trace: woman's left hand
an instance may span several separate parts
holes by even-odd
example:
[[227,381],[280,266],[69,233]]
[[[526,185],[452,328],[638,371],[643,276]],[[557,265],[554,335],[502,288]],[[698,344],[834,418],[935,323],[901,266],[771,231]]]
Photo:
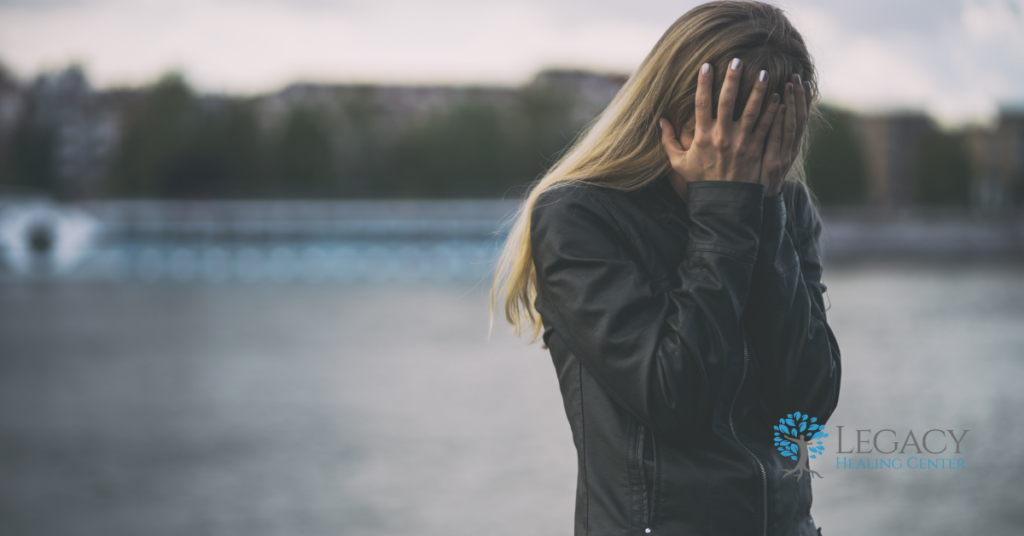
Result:
[[802,145],[802,138],[806,129],[810,107],[810,82],[801,82],[801,77],[795,73],[783,92],[783,105],[775,115],[762,159],[760,182],[766,186],[765,196],[773,196],[778,194],[792,165],[796,160]]

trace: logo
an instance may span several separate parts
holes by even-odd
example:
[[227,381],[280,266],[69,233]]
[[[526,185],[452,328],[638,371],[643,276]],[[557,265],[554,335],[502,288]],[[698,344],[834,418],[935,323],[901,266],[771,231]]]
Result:
[[793,469],[783,473],[784,477],[795,474],[798,480],[806,473],[811,474],[811,478],[815,477],[822,478],[820,474],[810,469],[808,463],[810,459],[815,459],[825,451],[821,439],[829,436],[824,431],[824,425],[816,423],[817,418],[811,418],[807,415],[796,412],[779,419],[779,424],[774,426],[775,445],[781,454],[797,462]]

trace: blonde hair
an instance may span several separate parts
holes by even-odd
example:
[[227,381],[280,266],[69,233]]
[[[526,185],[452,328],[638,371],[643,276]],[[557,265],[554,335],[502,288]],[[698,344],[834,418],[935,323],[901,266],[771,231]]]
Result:
[[[813,63],[802,38],[780,8],[756,1],[718,1],[697,6],[682,16],[671,25],[602,113],[583,131],[550,169],[533,184],[525,200],[504,226],[508,231],[507,239],[497,262],[490,292],[490,325],[493,330],[494,313],[499,297],[504,299],[504,314],[518,337],[526,327],[532,329],[531,343],[537,341],[543,327],[540,316],[534,306],[537,282],[530,238],[531,213],[540,194],[550,189],[576,183],[594,184],[623,191],[638,189],[669,172],[671,166],[661,144],[658,118],[668,118],[678,130],[694,116],[698,68],[707,61],[714,69],[713,110],[717,108],[718,97],[729,60],[739,57],[743,62],[742,79],[734,114],[736,120],[744,107],[760,70],[768,71],[769,87],[780,93],[795,72],[811,84],[812,103],[816,99],[817,87]],[[803,181],[802,161],[791,167],[788,178]],[[765,97],[762,111],[771,100]]]

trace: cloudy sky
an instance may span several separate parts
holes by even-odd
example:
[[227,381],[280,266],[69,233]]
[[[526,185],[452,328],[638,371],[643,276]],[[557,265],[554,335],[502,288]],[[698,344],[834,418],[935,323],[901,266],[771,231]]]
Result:
[[[203,90],[252,93],[276,89],[292,81],[361,81],[365,82],[521,84],[543,67],[553,66],[627,72],[634,68],[673,20],[698,2],[649,0],[0,0],[0,60],[23,78],[76,61],[85,66],[95,85],[141,85],[172,68],[182,71]],[[862,110],[924,109],[948,124],[990,120],[1002,105],[1024,106],[1024,0],[786,0],[778,2],[806,37],[821,72],[822,92],[828,100]]]

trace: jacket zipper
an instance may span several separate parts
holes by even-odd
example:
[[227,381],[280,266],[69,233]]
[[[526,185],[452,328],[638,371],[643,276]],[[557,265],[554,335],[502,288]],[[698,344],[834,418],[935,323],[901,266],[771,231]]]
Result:
[[749,354],[745,334],[744,332],[742,337],[743,349],[743,367],[740,382],[730,407],[729,416],[729,425],[733,435],[736,440],[757,463],[761,473],[762,477],[763,517],[762,524],[763,528],[762,533],[763,536],[767,536],[767,478],[766,471],[763,465],[753,452],[742,443],[739,438],[735,428],[733,417],[733,413],[737,399],[742,389],[746,374],[749,360]]
[[[650,533],[653,514],[653,481],[652,484],[652,491],[648,493],[648,488],[646,480],[645,455],[644,451],[645,447],[644,442],[646,434],[646,428],[640,423],[637,444],[637,455],[639,473],[641,485],[643,491],[641,504],[642,510],[642,523],[645,533]],[[655,470],[655,478],[657,461],[654,441],[652,436],[652,452],[654,456]]]

